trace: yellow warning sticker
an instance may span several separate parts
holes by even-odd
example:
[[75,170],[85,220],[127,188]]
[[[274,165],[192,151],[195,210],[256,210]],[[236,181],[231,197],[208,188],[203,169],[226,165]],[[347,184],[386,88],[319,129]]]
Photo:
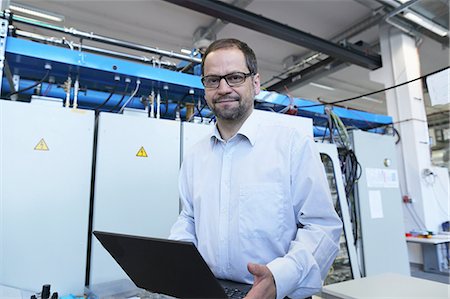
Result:
[[34,148],[34,150],[45,151],[49,151],[49,149],[44,139],[42,138]]
[[144,148],[143,145],[139,150],[136,155],[138,157],[148,157],[147,153]]

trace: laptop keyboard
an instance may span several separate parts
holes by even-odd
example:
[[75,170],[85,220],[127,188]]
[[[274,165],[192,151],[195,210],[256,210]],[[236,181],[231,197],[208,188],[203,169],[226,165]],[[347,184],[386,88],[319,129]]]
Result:
[[236,288],[232,288],[224,287],[224,290],[229,299],[239,299],[244,298],[247,294],[247,292],[245,292]]

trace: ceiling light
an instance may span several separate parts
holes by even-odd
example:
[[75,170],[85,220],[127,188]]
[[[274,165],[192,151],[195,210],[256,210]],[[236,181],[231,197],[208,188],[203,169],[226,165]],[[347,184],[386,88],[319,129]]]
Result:
[[412,12],[405,12],[403,16],[413,22],[435,33],[440,36],[444,37],[448,35],[448,30],[444,28],[436,23],[429,20],[425,18],[424,17]]
[[381,104],[382,102],[382,100],[377,99],[369,97],[364,96],[360,98],[363,98],[361,99],[367,100],[373,102],[375,102]]
[[61,22],[64,21],[64,16],[55,14],[55,13],[48,12],[32,7],[27,6],[20,4],[10,4],[9,8],[11,11],[25,14],[45,19],[57,22]]
[[335,88],[324,85],[311,82],[310,84],[309,82],[310,85],[320,88],[332,91],[336,90],[335,89]]

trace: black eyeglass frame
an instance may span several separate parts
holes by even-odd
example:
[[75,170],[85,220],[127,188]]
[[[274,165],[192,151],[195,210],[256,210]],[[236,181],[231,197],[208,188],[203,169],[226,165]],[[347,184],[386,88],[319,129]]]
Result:
[[[233,73],[226,74],[222,76],[216,75],[211,75],[202,77],[201,80],[202,83],[205,88],[214,89],[218,88],[222,79],[224,79],[229,86],[232,87],[238,86],[244,83],[247,78],[251,76],[256,75],[252,72],[247,73],[241,72],[231,72]],[[239,74],[244,76],[243,80],[241,82],[234,84],[230,84],[228,80],[227,79],[228,76],[233,75],[237,75],[235,74]],[[209,78],[207,77],[214,77],[218,78],[218,83],[216,87],[207,87],[204,82],[205,78]]]

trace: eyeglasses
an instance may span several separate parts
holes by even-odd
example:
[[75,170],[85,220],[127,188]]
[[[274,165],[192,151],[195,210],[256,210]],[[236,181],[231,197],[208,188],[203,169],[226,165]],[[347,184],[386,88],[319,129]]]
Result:
[[202,77],[201,81],[205,88],[218,88],[222,79],[226,79],[225,80],[230,87],[232,87],[237,86],[241,84],[245,81],[247,77],[254,75],[253,73],[234,72],[234,73],[227,74],[223,76],[213,75],[206,76]]

